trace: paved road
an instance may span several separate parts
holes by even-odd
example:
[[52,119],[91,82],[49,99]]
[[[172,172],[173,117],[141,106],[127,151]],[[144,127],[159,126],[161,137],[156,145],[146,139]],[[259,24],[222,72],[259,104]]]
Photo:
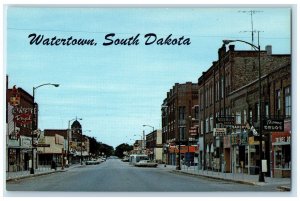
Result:
[[64,172],[60,172],[47,175],[7,182],[6,187],[7,191],[44,191],[69,192],[228,192],[231,196],[233,191],[238,192],[253,192],[254,196],[258,191],[262,192],[272,192],[277,191],[275,186],[258,186],[234,183],[226,181],[222,181],[211,179],[172,173],[168,168],[142,168],[134,167],[117,159],[111,159],[99,165],[79,166]]

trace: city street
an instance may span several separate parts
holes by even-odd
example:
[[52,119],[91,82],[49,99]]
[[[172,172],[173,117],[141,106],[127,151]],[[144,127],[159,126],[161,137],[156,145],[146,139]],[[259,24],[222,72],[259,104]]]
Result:
[[[255,195],[258,191],[263,192],[277,192],[276,186],[268,185],[262,186],[243,184],[200,177],[178,174],[171,172],[173,168],[160,166],[157,168],[142,168],[134,167],[118,159],[108,159],[107,161],[98,165],[78,166],[67,171],[63,172],[58,172],[51,174],[6,182],[6,187],[7,191],[38,191],[73,192],[192,192],[223,192],[225,196],[227,191],[231,197],[233,191],[240,192],[247,192],[247,195]],[[23,196],[25,192],[21,192]]]

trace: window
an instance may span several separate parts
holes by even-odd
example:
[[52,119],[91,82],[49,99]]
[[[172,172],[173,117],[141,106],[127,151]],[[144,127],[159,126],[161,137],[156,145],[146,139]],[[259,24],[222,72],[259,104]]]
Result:
[[247,122],[247,113],[245,109],[244,111],[244,112],[243,116],[244,114],[243,119],[245,121],[243,121],[245,125]]
[[180,106],[179,109],[179,120],[184,120],[185,118],[185,107],[184,106]]
[[291,157],[290,152],[291,154],[291,149],[290,145],[278,145],[274,146],[274,154],[275,168],[286,169],[290,169],[291,167]]
[[290,117],[291,115],[291,100],[290,87],[286,87],[284,91],[285,91],[285,116]]
[[259,122],[260,117],[259,112],[259,103],[256,103],[255,106],[255,117],[254,121],[257,122]]
[[215,93],[216,101],[220,100],[219,99],[219,79],[215,84],[215,89],[216,89]]
[[236,112],[235,119],[236,117],[236,123],[237,125],[241,125],[241,112]]
[[221,98],[225,97],[224,96],[224,77],[221,77]]
[[198,120],[199,118],[199,107],[197,106],[195,106],[195,119]]
[[252,109],[249,109],[249,121],[251,122],[248,122],[252,124],[253,122],[253,118]]
[[277,114],[279,114],[281,107],[281,100],[280,102],[281,98],[281,95],[280,90],[277,90],[276,93],[276,108]]
[[206,132],[210,131],[209,130],[209,120],[210,119],[206,118],[205,131]]
[[180,135],[180,140],[184,140],[185,134],[185,127],[179,127]]
[[205,89],[205,105],[207,108],[208,104],[208,89]]
[[211,114],[210,119],[210,131],[213,131],[213,116]]
[[265,117],[268,118],[269,118],[269,113],[270,115],[269,111],[270,113],[269,108],[269,103],[265,103]]
[[200,128],[201,134],[204,134],[204,126],[203,128],[204,124],[203,123],[205,122],[201,121],[200,124]]

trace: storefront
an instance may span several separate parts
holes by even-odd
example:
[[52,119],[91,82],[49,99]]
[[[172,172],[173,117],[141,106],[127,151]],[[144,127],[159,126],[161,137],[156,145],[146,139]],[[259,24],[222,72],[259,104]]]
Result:
[[290,178],[291,176],[291,146],[290,144],[291,136],[289,132],[273,132],[272,135],[272,156],[273,160],[272,165],[272,173],[273,177],[278,178]]

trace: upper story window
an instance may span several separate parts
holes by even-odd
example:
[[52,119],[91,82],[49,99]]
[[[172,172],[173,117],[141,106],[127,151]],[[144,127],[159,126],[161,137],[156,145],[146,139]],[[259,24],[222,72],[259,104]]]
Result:
[[184,106],[180,106],[179,109],[179,120],[184,120],[185,118],[185,107]]
[[290,117],[291,115],[291,98],[290,87],[291,86],[287,87],[284,89],[285,97],[285,115],[286,117]]
[[276,93],[276,108],[277,114],[279,114],[281,109],[281,94],[280,90],[277,90]]

